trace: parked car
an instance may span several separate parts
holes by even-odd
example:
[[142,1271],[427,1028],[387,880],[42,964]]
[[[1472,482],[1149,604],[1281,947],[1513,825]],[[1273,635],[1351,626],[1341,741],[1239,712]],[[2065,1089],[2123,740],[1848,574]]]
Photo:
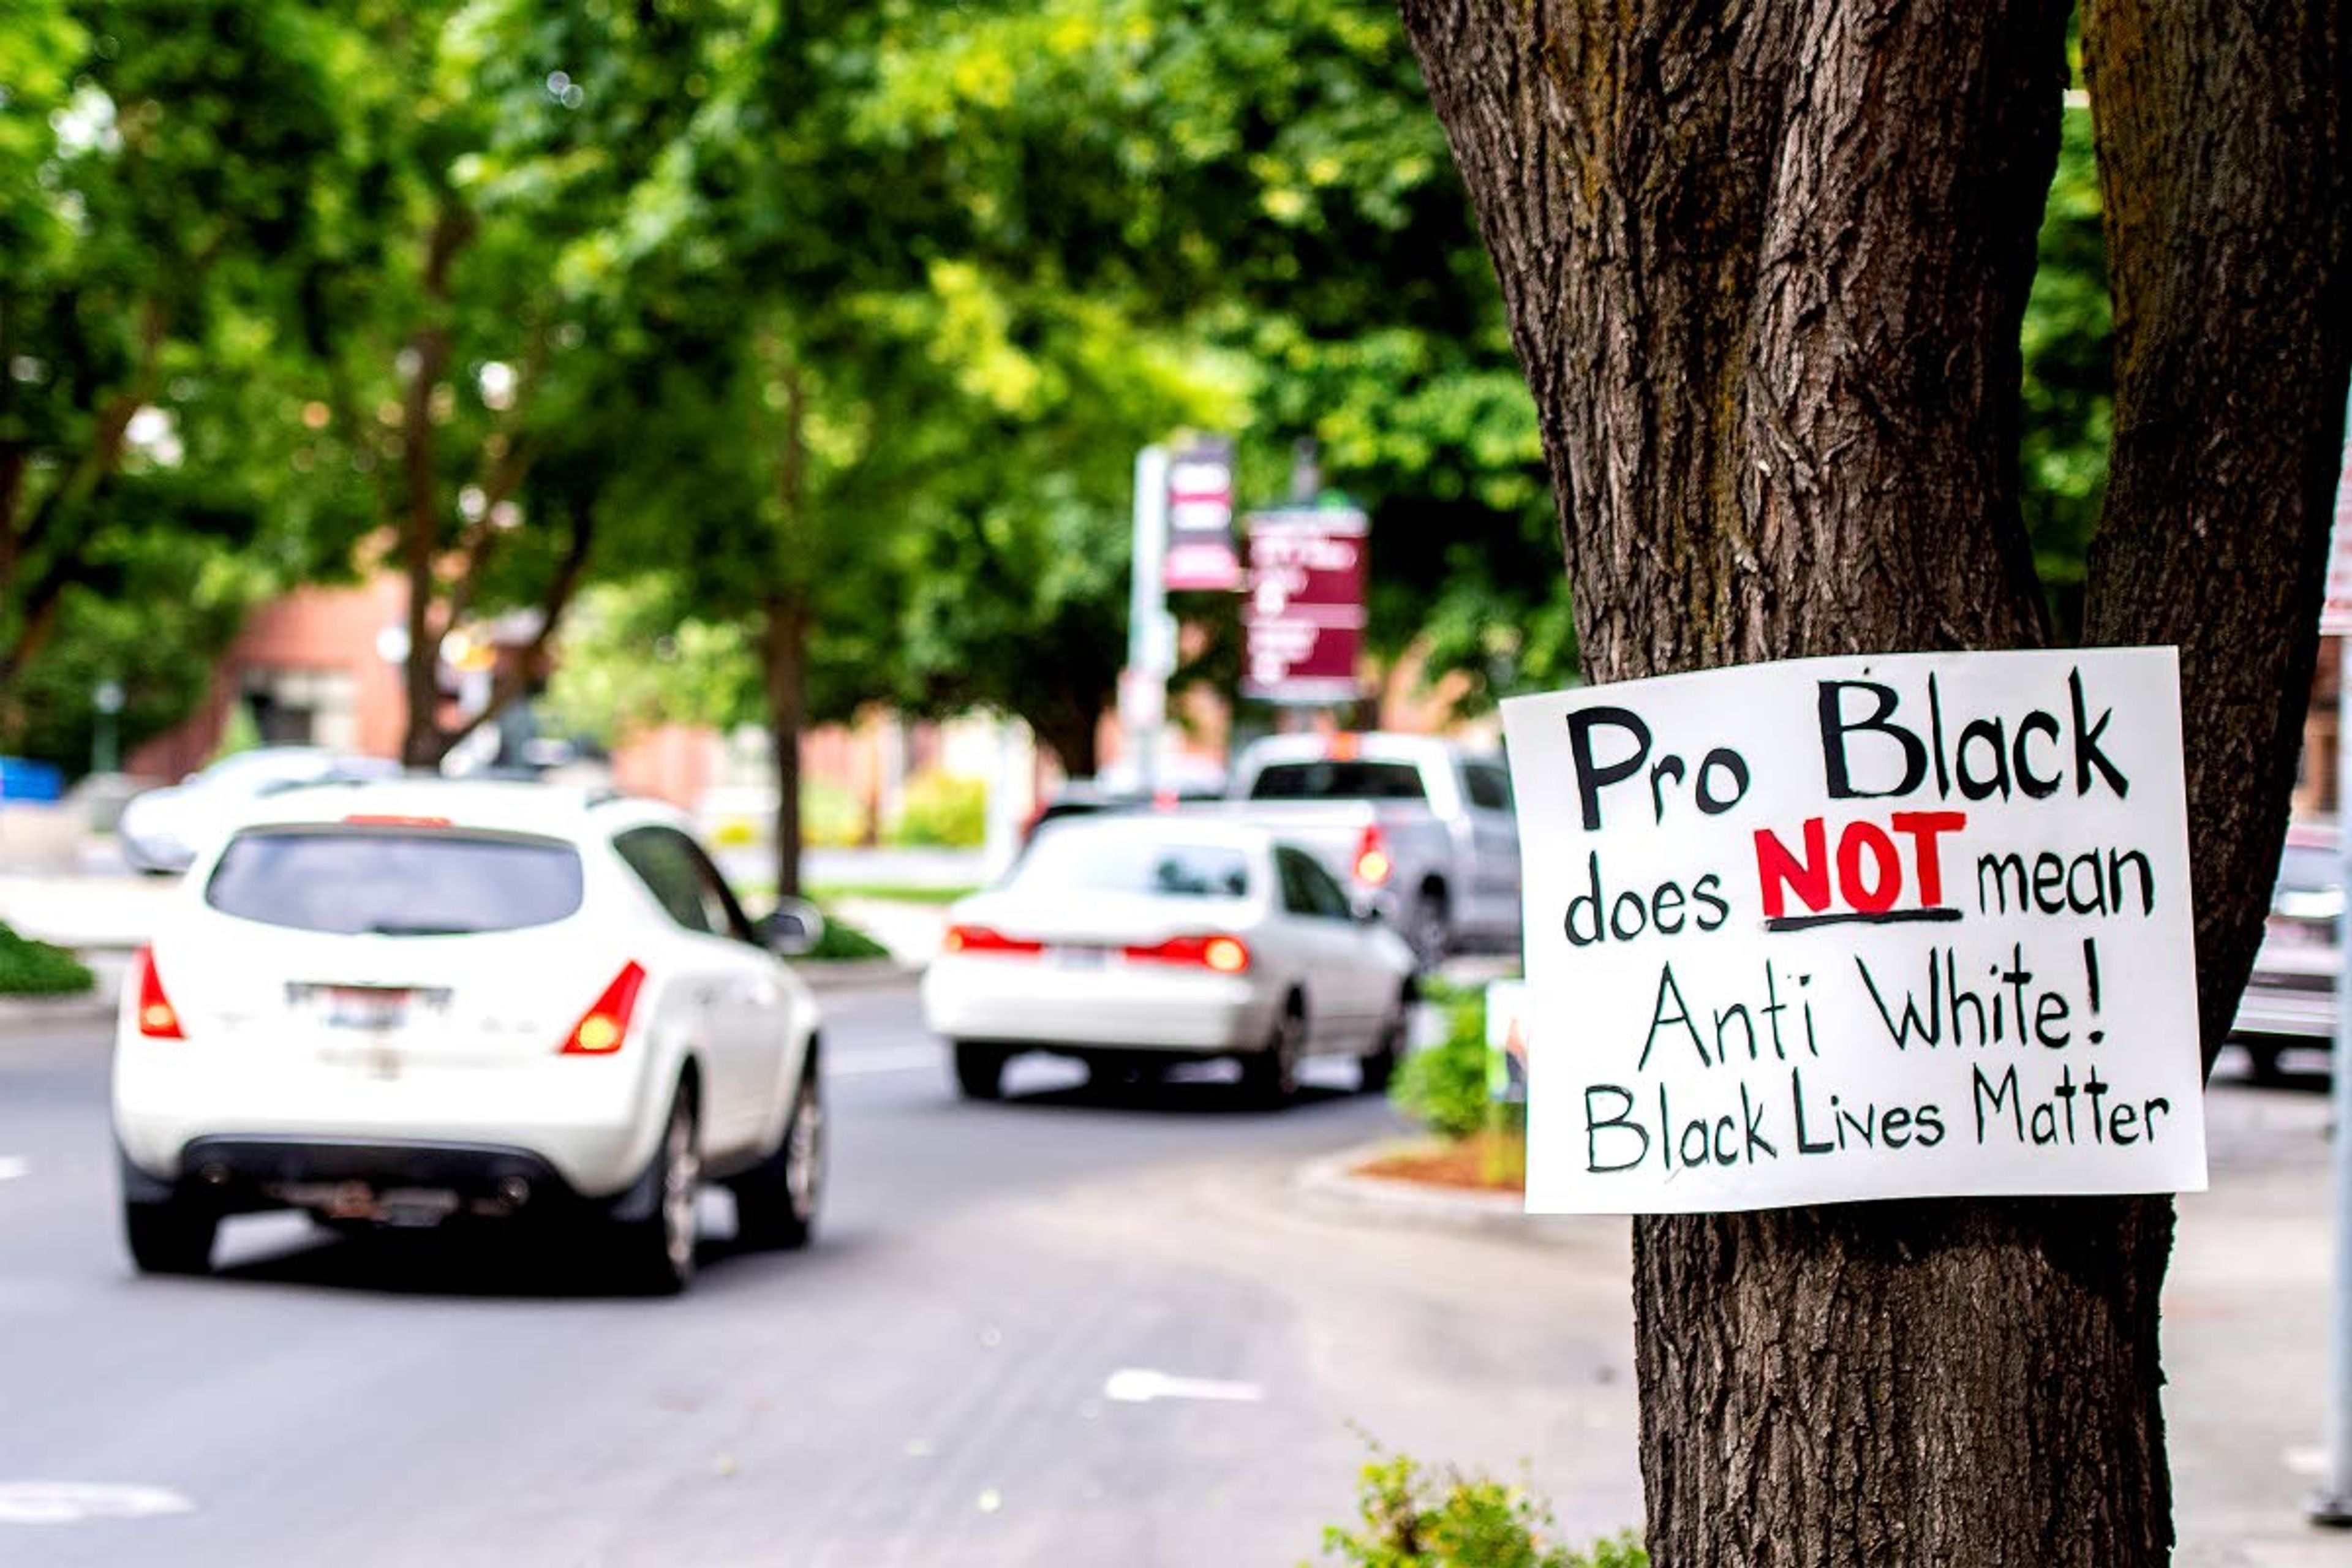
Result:
[[926,972],[920,994],[927,1026],[952,1042],[956,1080],[967,1098],[997,1098],[1008,1058],[1028,1049],[1075,1057],[1094,1070],[1222,1057],[1236,1058],[1254,1097],[1276,1105],[1294,1094],[1302,1060],[1325,1054],[1356,1058],[1367,1089],[1383,1086],[1402,1049],[1416,965],[1396,933],[1356,915],[1341,888],[1309,854],[1259,827],[1202,817],[1154,814],[1083,817],[1047,826],[1002,885],[954,904],[941,952]]
[[1045,824],[1069,817],[1106,813],[1171,808],[1181,804],[1223,798],[1224,785],[1222,773],[1213,781],[1190,773],[1144,794],[1135,774],[1107,771],[1103,775],[1066,780],[1039,805],[1024,828],[1024,844]]
[[1425,964],[1463,944],[1517,947],[1521,921],[1519,844],[1508,772],[1499,755],[1474,753],[1441,738],[1379,732],[1270,736],[1245,746],[1234,768],[1226,811],[1307,847],[1334,877],[1400,929]]
[[133,870],[158,875],[184,872],[199,851],[215,843],[254,801],[281,789],[333,779],[392,778],[401,773],[400,764],[390,760],[307,746],[269,746],[233,754],[215,763],[177,784],[142,792],[125,803],[117,825],[118,839],[126,860]]
[[129,1251],[142,1272],[203,1272],[224,1216],[265,1207],[302,1209],[333,1222],[546,1221],[577,1228],[624,1277],[654,1292],[683,1289],[694,1272],[696,1195],[707,1177],[733,1188],[740,1237],[755,1245],[801,1246],[815,1226],[825,1158],[815,1002],[781,957],[813,940],[812,912],[790,907],[755,929],[680,815],[652,803],[535,784],[407,780],[315,785],[269,796],[197,859],[151,947],[139,953],[121,1004],[111,1097]]
[[2258,1079],[2275,1076],[2283,1050],[2299,1047],[2332,1049],[2336,1026],[2337,979],[2343,961],[2336,930],[2345,900],[2339,833],[2334,822],[2314,822],[2290,826],[2260,950],[2232,1026],[2233,1037],[2248,1054]]

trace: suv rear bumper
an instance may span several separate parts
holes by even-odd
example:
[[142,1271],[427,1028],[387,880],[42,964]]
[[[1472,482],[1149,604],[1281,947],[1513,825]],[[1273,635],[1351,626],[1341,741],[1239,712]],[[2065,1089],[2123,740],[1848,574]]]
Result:
[[146,1173],[126,1155],[121,1160],[124,1196],[132,1202],[194,1201],[225,1213],[286,1207],[304,1208],[331,1217],[428,1224],[453,1217],[504,1218],[601,1215],[627,1218],[651,1212],[654,1192],[650,1169],[615,1196],[595,1198],[579,1192],[545,1156],[518,1146],[440,1141],[387,1141],[209,1135],[190,1142],[182,1152],[177,1181]]

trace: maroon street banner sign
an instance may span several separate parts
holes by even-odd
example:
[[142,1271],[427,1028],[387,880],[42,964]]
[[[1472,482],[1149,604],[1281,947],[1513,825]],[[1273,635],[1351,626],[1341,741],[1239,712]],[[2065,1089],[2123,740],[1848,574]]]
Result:
[[1242,586],[1242,571],[1233,538],[1234,443],[1222,437],[1195,439],[1174,452],[1170,460],[1167,500],[1168,545],[1163,566],[1163,586],[1170,591],[1233,591]]
[[1247,520],[1250,560],[1243,695],[1280,703],[1316,704],[1352,701],[1361,694],[1356,673],[1365,620],[1364,595],[1367,519],[1361,511],[1351,509],[1291,508],[1252,513]]

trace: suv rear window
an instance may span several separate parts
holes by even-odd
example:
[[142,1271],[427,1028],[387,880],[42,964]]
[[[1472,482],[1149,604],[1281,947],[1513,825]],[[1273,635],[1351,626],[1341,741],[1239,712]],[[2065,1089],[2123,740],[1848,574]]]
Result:
[[232,839],[205,886],[205,903],[226,915],[290,929],[338,934],[439,935],[504,931],[552,923],[579,910],[583,876],[576,849],[555,841],[488,837],[446,831],[352,831],[289,828],[251,831]]
[[1426,795],[1418,767],[1409,763],[1319,761],[1276,764],[1263,768],[1252,784],[1248,798],[1266,800],[1360,799],[1422,800]]

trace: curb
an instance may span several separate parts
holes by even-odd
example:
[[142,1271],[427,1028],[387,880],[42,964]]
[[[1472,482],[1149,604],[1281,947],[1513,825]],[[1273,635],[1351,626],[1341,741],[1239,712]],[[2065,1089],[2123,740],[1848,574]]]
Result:
[[48,998],[0,997],[0,1036],[16,1037],[43,1029],[113,1021],[125,972],[129,965],[129,952],[110,949],[81,948],[75,954],[92,970],[96,983],[89,992]]
[[1357,1166],[1381,1156],[1427,1146],[1429,1140],[1391,1138],[1351,1147],[1309,1162],[1296,1169],[1290,1184],[1299,1207],[1324,1217],[1363,1224],[1478,1235],[1530,1246],[1614,1252],[1624,1245],[1627,1222],[1623,1216],[1597,1215],[1528,1215],[1521,1194],[1479,1192],[1354,1173]]
[[1418,1224],[1495,1233],[1534,1241],[1561,1242],[1583,1227],[1554,1216],[1528,1216],[1521,1195],[1511,1193],[1485,1193],[1358,1174],[1355,1168],[1382,1155],[1424,1146],[1426,1141],[1389,1139],[1349,1148],[1307,1163],[1295,1172],[1291,1185],[1312,1207],[1338,1215],[1388,1223]]
[[13,1037],[65,1025],[110,1022],[115,1015],[115,1003],[102,984],[88,994],[48,999],[13,998],[0,1001],[0,1036]]

